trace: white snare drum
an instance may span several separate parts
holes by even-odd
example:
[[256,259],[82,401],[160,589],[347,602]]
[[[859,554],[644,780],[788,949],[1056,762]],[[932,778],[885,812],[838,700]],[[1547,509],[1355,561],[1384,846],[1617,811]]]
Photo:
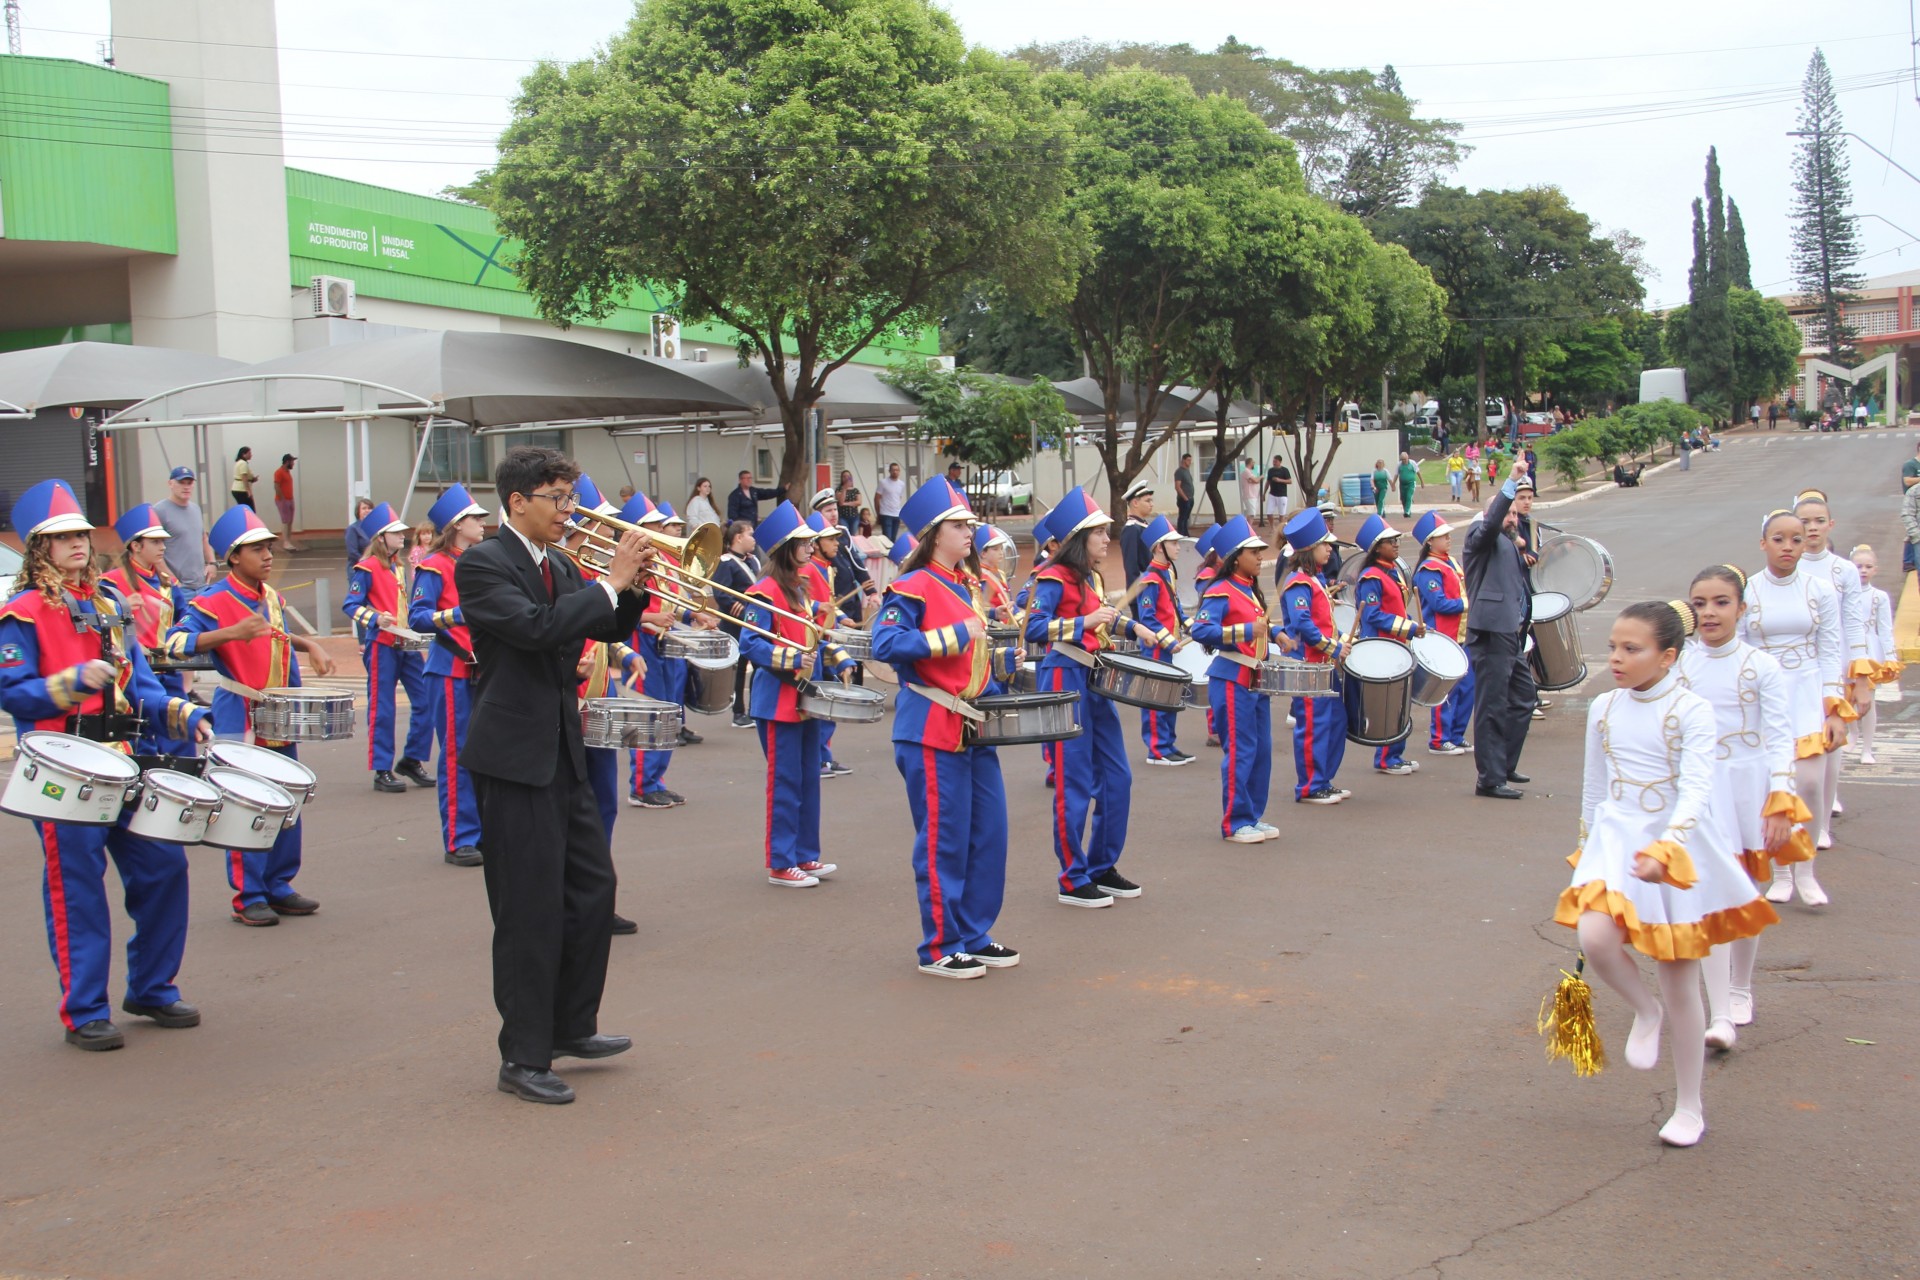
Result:
[[19,738],[13,770],[0,799],[0,810],[25,818],[98,826],[115,825],[124,806],[136,795],[141,771],[130,756],[77,736],[49,731],[30,731]]
[[431,649],[434,639],[433,635],[407,631],[395,631],[388,633],[397,637],[395,647],[404,652],[425,653]]
[[186,844],[204,843],[220,809],[221,795],[217,787],[201,778],[173,770],[149,769],[142,774],[141,791],[129,815],[127,829],[130,833],[158,841]]
[[1541,592],[1534,595],[1532,634],[1534,646],[1529,655],[1538,687],[1547,692],[1575,687],[1587,677],[1587,667],[1582,656],[1576,614],[1569,596],[1558,592]]
[[1530,575],[1536,593],[1560,593],[1568,597],[1575,611],[1584,611],[1601,603],[1609,593],[1614,577],[1613,561],[1606,548],[1594,540],[1574,534],[1556,533],[1541,542]]
[[1335,636],[1332,638],[1341,639],[1355,633],[1358,619],[1358,611],[1354,605],[1343,603],[1335,603],[1332,607],[1332,614]]
[[1161,711],[1178,711],[1185,705],[1190,684],[1188,673],[1180,667],[1130,654],[1102,651],[1097,655],[1097,666],[1090,679],[1091,686],[1109,699],[1129,705]]
[[887,699],[883,692],[858,686],[816,681],[799,697],[799,709],[809,717],[837,722],[863,723],[879,721],[884,716]]
[[731,667],[739,660],[738,642],[724,631],[674,627],[658,639],[658,650],[662,657],[683,659],[705,670]]
[[583,742],[587,747],[657,751],[673,750],[679,743],[684,723],[683,709],[672,703],[649,698],[604,697],[583,700],[580,711]]
[[1285,656],[1278,656],[1261,663],[1255,671],[1254,689],[1267,695],[1310,698],[1331,696],[1334,692],[1334,667],[1329,663],[1313,663]]
[[317,776],[300,762],[278,751],[241,742],[216,740],[208,746],[205,753],[210,763],[250,774],[275,784],[294,800],[296,821],[317,790]]
[[278,742],[309,742],[345,739],[354,736],[353,695],[290,687],[264,689],[265,699],[251,706],[255,737]]
[[1442,704],[1469,671],[1469,662],[1465,651],[1455,640],[1430,629],[1425,635],[1412,639],[1408,646],[1414,658],[1415,670],[1410,696],[1413,703],[1425,707],[1436,707]]
[[856,661],[865,661],[872,658],[872,634],[868,631],[845,628],[829,630],[826,638],[843,649],[850,658]]
[[1170,659],[1172,664],[1187,673],[1189,682],[1186,692],[1186,701],[1188,706],[1206,706],[1208,702],[1208,671],[1212,662],[1212,655],[1197,643],[1189,643],[1174,650]]
[[987,717],[973,728],[972,742],[976,745],[1004,746],[1052,742],[1078,737],[1083,732],[1079,717],[1079,695],[1077,691],[994,695],[973,699],[973,705]]
[[207,769],[204,780],[216,788],[220,796],[220,808],[209,829],[207,838],[226,848],[258,851],[271,848],[282,832],[297,821],[298,803],[282,788],[264,778],[233,768],[216,766]]
[[1413,654],[1405,645],[1384,638],[1357,641],[1348,652],[1345,665],[1345,704],[1348,716],[1347,741],[1360,745],[1385,746],[1406,739],[1413,726],[1410,695],[1415,669]]

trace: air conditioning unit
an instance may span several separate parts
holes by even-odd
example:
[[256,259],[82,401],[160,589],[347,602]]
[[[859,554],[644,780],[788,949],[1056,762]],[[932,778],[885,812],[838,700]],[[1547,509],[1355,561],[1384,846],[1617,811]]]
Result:
[[948,355],[927,357],[927,365],[930,371],[947,372],[954,372],[956,367],[955,357]]
[[699,363],[704,363],[708,362],[709,356],[709,348],[694,348],[693,361]]
[[652,345],[651,354],[656,358],[670,360],[680,359],[680,326],[677,318],[664,313],[655,313],[651,319]]
[[356,297],[355,283],[351,279],[328,276],[315,276],[310,279],[312,314],[316,317],[331,317],[348,318],[352,316]]

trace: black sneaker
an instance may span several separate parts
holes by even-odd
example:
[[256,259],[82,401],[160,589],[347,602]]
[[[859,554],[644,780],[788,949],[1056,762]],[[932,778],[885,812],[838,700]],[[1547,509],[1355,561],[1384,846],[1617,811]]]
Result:
[[660,794],[664,795],[672,806],[679,806],[686,804],[686,798],[679,793],[669,790],[663,789]]
[[1197,758],[1194,754],[1185,752],[1176,748],[1175,750],[1170,753],[1170,758],[1180,764],[1185,764],[1193,761]]
[[831,761],[830,766],[835,776],[850,776],[854,771],[850,766],[838,761]]
[[468,845],[458,847],[445,853],[443,858],[448,864],[461,867],[470,867],[483,865],[483,854],[477,847]]
[[1142,895],[1141,887],[1118,873],[1116,869],[1109,869],[1093,881],[1093,887],[1113,897],[1135,898]]
[[437,786],[437,780],[426,773],[421,762],[413,759],[403,759],[396,764],[394,772],[410,781],[418,788],[431,789]]
[[1111,906],[1113,899],[1110,895],[1094,885],[1090,884],[1059,892],[1058,899],[1064,905],[1087,908],[1102,908]]
[[731,722],[732,727],[738,729],[749,729],[753,728],[755,723],[752,717],[743,714],[734,716]]
[[233,912],[231,917],[235,922],[252,927],[269,927],[279,924],[279,918],[265,902],[248,904],[244,909]]
[[658,790],[639,794],[629,794],[629,804],[638,807],[653,809],[663,809],[672,807],[674,802],[668,793],[662,790]]
[[970,954],[971,958],[990,968],[1008,968],[1017,966],[1020,962],[1020,954],[1014,949],[995,943],[989,943]]
[[64,1036],[66,1042],[86,1051],[107,1051],[121,1049],[124,1044],[124,1035],[110,1020],[98,1019],[83,1024],[66,1032]]
[[392,771],[386,770],[379,770],[373,774],[373,787],[377,792],[392,793],[405,793],[408,789],[406,784],[398,779]]
[[304,916],[314,914],[320,908],[318,901],[295,892],[276,898],[270,898],[267,905],[277,916]]
[[919,971],[934,976],[957,979],[974,979],[983,977],[988,966],[967,954],[953,954],[933,962],[919,965]]
[[683,745],[698,745],[704,742],[705,737],[683,726],[678,741]]

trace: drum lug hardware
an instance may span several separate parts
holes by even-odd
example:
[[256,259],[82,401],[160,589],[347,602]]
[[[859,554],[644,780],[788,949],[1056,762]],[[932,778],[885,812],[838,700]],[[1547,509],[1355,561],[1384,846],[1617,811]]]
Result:
[[77,792],[77,798],[82,801],[86,801],[92,797],[94,790],[92,783],[82,783]]
[[[158,797],[157,793],[150,792],[146,797],[144,803],[144,808],[149,811],[153,811],[157,809],[157,805]],[[181,816],[181,821],[186,821],[188,816],[191,812],[190,808]]]
[[24,776],[29,782],[37,778],[38,766],[36,762],[29,762],[24,769]]

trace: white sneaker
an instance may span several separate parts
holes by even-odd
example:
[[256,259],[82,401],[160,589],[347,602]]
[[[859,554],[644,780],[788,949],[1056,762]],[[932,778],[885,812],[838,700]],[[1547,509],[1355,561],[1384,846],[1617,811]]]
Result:
[[1417,763],[1403,760],[1399,763],[1388,766],[1377,766],[1375,771],[1394,776],[1410,775],[1417,770]]
[[1244,826],[1235,830],[1225,838],[1228,842],[1244,844],[1263,843],[1267,838],[1263,832],[1256,826]]
[[1868,749],[1863,749],[1859,758],[1859,763],[1866,766],[1871,766],[1877,763],[1875,756],[1872,750]]
[[1255,825],[1267,840],[1278,839],[1281,833],[1277,827],[1265,822],[1260,822]]
[[1754,1019],[1754,1004],[1751,990],[1735,988],[1730,990],[1729,1011],[1732,1022],[1736,1027],[1750,1025]]

